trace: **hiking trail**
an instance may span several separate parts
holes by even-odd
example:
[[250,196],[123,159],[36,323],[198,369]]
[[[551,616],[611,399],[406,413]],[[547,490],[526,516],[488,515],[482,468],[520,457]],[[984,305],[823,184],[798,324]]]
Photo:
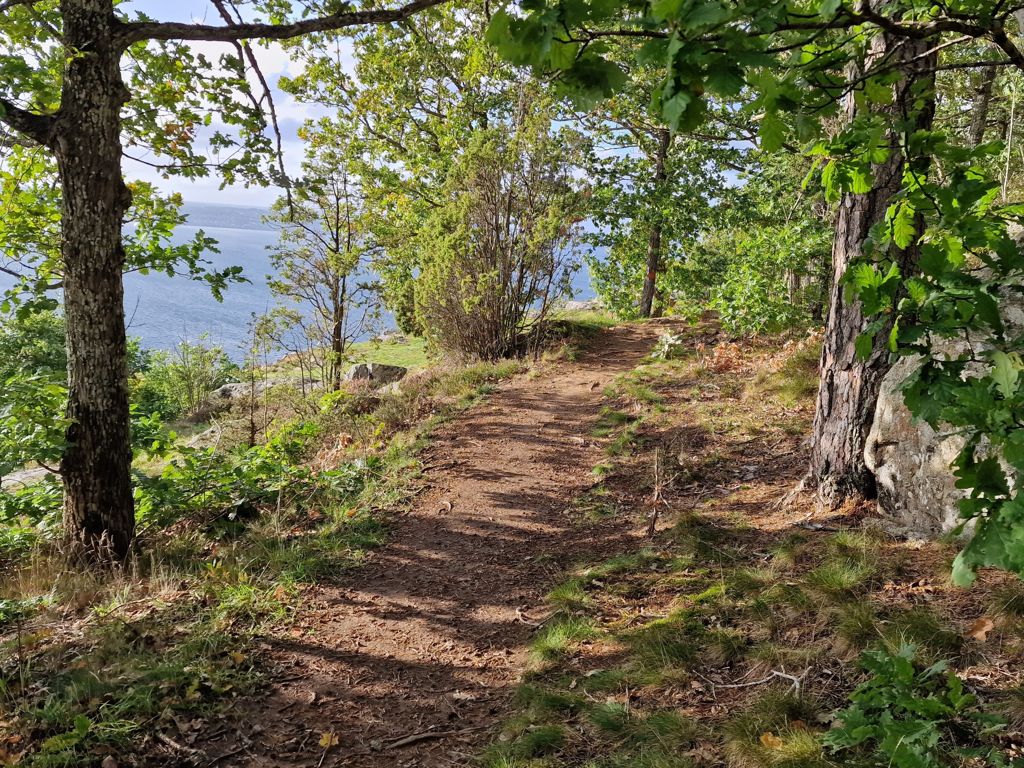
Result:
[[663,326],[655,323],[608,328],[592,339],[578,361],[553,363],[539,376],[520,376],[436,431],[421,457],[426,485],[409,510],[394,521],[388,543],[337,585],[313,588],[290,633],[268,637],[270,659],[281,675],[264,697],[235,705],[233,731],[203,746],[216,765],[274,766],[433,767],[467,765],[501,720],[509,695],[527,664],[526,645],[545,613],[544,595],[567,566],[618,549],[641,533],[640,526],[618,519],[582,526],[566,513],[573,499],[594,485],[591,469],[603,454],[589,432],[601,414],[603,389],[619,374],[631,370],[650,350]]

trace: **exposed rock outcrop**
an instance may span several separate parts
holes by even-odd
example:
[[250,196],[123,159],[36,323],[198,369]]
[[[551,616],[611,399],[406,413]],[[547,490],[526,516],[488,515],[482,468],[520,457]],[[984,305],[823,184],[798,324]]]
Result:
[[[876,476],[879,512],[895,533],[917,538],[938,536],[955,528],[959,521],[958,501],[966,496],[968,492],[956,488],[951,463],[964,445],[964,438],[941,430],[937,432],[925,422],[914,420],[903,401],[902,385],[919,364],[919,357],[898,360],[883,380],[872,427],[865,448],[866,465]],[[1000,306],[1004,323],[1010,333],[1020,333],[1024,328],[1024,297],[1008,292]],[[967,348],[963,341],[949,340],[941,350],[944,355],[955,356]]]
[[865,448],[866,464],[876,477],[879,512],[895,532],[913,537],[933,538],[953,529],[959,521],[957,502],[965,496],[965,491],[956,488],[950,464],[964,445],[963,438],[938,432],[923,421],[916,421],[904,404],[901,385],[919,364],[918,358],[905,358],[898,361],[883,380],[873,423]]
[[398,366],[375,363],[361,363],[351,367],[345,377],[346,381],[368,381],[373,387],[380,387],[403,379],[407,373],[408,369]]

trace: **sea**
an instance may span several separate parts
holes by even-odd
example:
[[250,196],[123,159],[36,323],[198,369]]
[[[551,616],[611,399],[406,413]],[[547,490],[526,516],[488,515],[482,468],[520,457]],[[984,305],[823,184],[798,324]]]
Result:
[[[163,274],[130,274],[125,276],[125,300],[128,334],[140,339],[143,347],[150,349],[170,349],[184,339],[193,341],[203,337],[206,343],[219,346],[235,360],[244,358],[251,319],[274,307],[275,299],[268,287],[268,277],[273,271],[269,248],[278,241],[278,229],[262,220],[268,211],[257,207],[189,202],[182,208],[187,222],[176,228],[173,238],[176,243],[188,242],[200,230],[217,241],[217,251],[204,255],[212,267],[241,266],[248,282],[232,284],[224,292],[222,302],[214,298],[207,285],[181,276],[169,277]],[[573,283],[574,299],[585,300],[594,296],[585,264],[575,276]],[[385,312],[366,336],[393,329],[392,317]]]

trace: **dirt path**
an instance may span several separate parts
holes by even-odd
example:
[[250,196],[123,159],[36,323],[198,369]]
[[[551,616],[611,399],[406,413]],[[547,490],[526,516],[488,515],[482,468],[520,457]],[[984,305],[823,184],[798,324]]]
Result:
[[[423,458],[430,487],[395,524],[390,542],[343,586],[319,588],[299,624],[300,636],[272,639],[271,656],[284,675],[263,700],[242,707],[241,743],[234,733],[206,748],[218,766],[353,766],[359,768],[466,765],[501,717],[509,694],[526,662],[525,647],[534,628],[528,622],[543,612],[543,597],[554,577],[573,562],[619,548],[637,529],[619,521],[581,528],[565,514],[571,500],[594,482],[590,470],[603,454],[588,434],[601,409],[601,391],[618,374],[632,368],[651,348],[659,328],[630,326],[604,332],[577,363],[561,365],[538,378],[519,377],[440,432]],[[336,733],[339,744],[326,751],[318,742],[322,733]]]

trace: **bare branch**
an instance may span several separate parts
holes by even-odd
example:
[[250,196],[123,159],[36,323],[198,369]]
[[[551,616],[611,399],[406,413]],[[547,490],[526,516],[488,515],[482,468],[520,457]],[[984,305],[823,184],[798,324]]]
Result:
[[143,21],[122,23],[120,41],[125,46],[145,40],[177,40],[230,42],[247,39],[283,40],[293,38],[312,33],[333,31],[354,26],[390,23],[403,20],[420,11],[442,4],[448,0],[415,0],[396,9],[376,9],[341,13],[282,24],[266,23],[245,23],[219,26],[184,23]]

